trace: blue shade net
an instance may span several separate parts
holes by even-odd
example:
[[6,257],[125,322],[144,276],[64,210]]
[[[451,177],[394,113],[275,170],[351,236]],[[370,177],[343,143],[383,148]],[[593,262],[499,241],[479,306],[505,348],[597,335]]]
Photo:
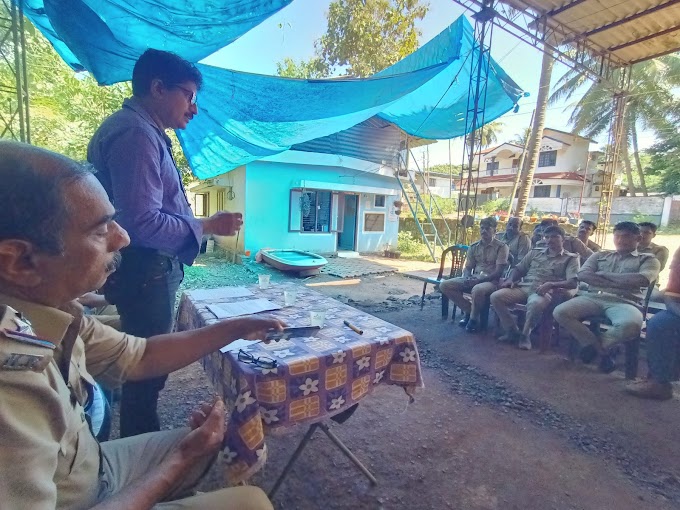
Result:
[[[204,85],[199,94],[199,114],[178,136],[194,173],[198,178],[209,178],[249,162],[287,151],[291,146],[340,132],[375,116],[394,124],[410,135],[428,139],[444,139],[462,136],[471,128],[465,125],[471,62],[481,57],[470,23],[462,15],[454,23],[417,51],[372,77],[360,79],[303,80],[252,74],[198,64],[204,76]],[[28,18],[49,40],[63,59],[75,70],[87,69],[103,85],[130,79],[135,61],[148,47],[171,51],[192,62],[197,62],[228,44],[291,2],[286,0],[25,0],[24,9]],[[523,92],[493,60],[486,56],[489,69],[485,108],[485,123],[494,120],[514,107]]]
[[75,70],[88,70],[100,84],[110,84],[131,79],[134,63],[146,49],[153,48],[175,52],[190,61],[197,62],[234,41],[270,16],[289,4],[293,0],[24,0],[23,8],[27,17],[44,35],[67,64]]
[[[375,116],[393,123],[410,135],[428,139],[448,139],[466,134],[466,115],[471,59],[480,58],[480,52],[474,41],[472,25],[462,15],[454,23],[417,51],[372,77],[361,79],[303,80],[245,73],[199,64],[205,83],[199,94],[199,113],[184,131],[176,132],[195,175],[202,179],[213,177],[249,162],[284,152],[294,145],[342,131]],[[512,109],[523,94],[519,87],[491,58],[489,66],[484,122],[490,122]]]

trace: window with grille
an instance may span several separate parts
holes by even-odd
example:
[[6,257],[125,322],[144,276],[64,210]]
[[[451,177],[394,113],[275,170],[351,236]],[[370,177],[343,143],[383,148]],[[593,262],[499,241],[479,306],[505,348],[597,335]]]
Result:
[[519,158],[514,158],[512,161],[512,169],[518,169],[519,167]]
[[492,162],[487,162],[486,170],[489,175],[493,175],[495,174],[493,173],[499,169],[499,161],[490,161]]
[[429,178],[428,181],[428,186],[431,187],[436,187],[436,178]]
[[331,213],[333,201],[333,195],[331,191],[315,190],[309,191],[291,190],[291,195],[289,225],[289,231],[311,232],[329,232],[336,229],[336,227],[331,228]]
[[385,207],[386,200],[386,196],[384,195],[375,195],[374,200],[374,207]]
[[534,186],[534,190],[533,195],[534,198],[546,198],[550,197],[551,187],[550,185],[536,185],[538,186]]
[[364,213],[364,232],[384,232],[385,228],[385,213]]
[[538,167],[550,167],[556,165],[556,161],[557,151],[553,150],[554,151],[543,151],[539,153],[539,158]]

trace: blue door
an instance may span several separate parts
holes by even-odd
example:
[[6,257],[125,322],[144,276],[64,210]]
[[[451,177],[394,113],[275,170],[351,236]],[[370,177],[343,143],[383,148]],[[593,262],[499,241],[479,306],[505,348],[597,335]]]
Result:
[[344,199],[343,231],[338,233],[338,250],[356,251],[356,235],[357,217],[358,195],[345,194]]

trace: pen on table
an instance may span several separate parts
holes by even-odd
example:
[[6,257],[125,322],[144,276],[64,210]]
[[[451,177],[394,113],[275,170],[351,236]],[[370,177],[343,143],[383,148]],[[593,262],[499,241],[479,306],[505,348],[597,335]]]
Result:
[[360,329],[350,323],[346,320],[343,320],[344,325],[348,327],[355,332],[360,335],[363,335],[363,330]]

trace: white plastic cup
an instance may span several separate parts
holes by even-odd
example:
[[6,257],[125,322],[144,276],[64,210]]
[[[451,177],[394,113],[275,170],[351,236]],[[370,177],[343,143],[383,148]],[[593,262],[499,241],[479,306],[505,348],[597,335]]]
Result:
[[297,291],[284,291],[284,305],[287,306],[293,306],[295,303],[297,295]]
[[323,327],[324,325],[325,317],[326,313],[323,311],[311,311],[310,314],[310,325],[312,326],[316,326]]
[[270,275],[268,274],[261,274],[259,275],[258,276],[259,288],[264,290],[265,289],[269,288],[270,284]]

